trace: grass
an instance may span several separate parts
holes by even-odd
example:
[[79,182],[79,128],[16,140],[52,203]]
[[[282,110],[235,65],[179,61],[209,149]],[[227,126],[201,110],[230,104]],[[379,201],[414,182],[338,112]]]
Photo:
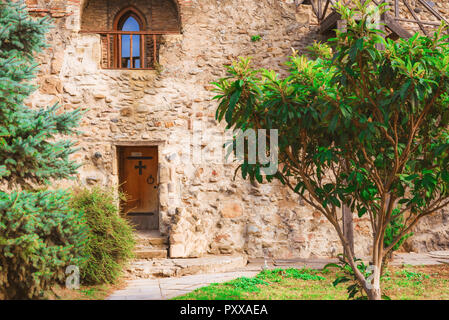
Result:
[[[347,295],[345,283],[335,287],[331,284],[335,279],[335,270],[289,269],[262,270],[256,277],[250,278],[243,277],[221,284],[215,283],[174,299],[179,300],[347,300]],[[399,267],[389,267],[382,281],[383,292],[392,299],[405,300],[449,300],[449,265],[427,266],[406,266]]]

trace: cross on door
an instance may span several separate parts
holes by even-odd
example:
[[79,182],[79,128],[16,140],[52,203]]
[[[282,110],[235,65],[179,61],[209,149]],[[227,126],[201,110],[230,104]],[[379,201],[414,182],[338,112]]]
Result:
[[139,171],[139,175],[142,175],[142,169],[146,169],[146,165],[143,165],[141,160],[140,162],[139,160],[139,165],[137,165],[136,164],[135,169],[138,169]]

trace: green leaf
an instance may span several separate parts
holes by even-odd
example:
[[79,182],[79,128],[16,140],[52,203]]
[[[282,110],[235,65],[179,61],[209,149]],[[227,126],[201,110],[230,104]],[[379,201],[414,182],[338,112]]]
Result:
[[227,122],[230,123],[232,122],[232,118],[234,109],[240,97],[242,92],[241,89],[237,89],[232,95],[226,112],[226,117],[225,117]]
[[412,79],[408,79],[401,87],[399,91],[400,96],[402,100],[404,100],[410,87],[412,83]]

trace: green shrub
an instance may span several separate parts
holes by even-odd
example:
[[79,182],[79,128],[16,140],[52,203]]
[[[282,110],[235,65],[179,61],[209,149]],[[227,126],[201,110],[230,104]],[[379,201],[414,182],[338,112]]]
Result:
[[83,212],[90,230],[87,244],[85,250],[88,260],[81,270],[81,276],[83,283],[91,284],[114,283],[121,274],[123,267],[134,255],[133,251],[135,244],[133,229],[126,219],[121,217],[119,213],[119,207],[114,196],[115,192],[110,189],[105,189],[97,187],[91,189],[73,190],[72,207]]
[[254,35],[251,37],[251,41],[253,42],[257,42],[261,40],[262,39],[261,35]]
[[82,256],[83,248],[87,239],[87,228],[80,212],[69,208],[69,193],[59,190],[58,191],[16,192],[9,193],[0,192],[0,291],[6,299],[37,299],[45,296],[45,291],[50,289],[54,282],[65,280],[65,268],[70,265],[81,266],[85,260]]

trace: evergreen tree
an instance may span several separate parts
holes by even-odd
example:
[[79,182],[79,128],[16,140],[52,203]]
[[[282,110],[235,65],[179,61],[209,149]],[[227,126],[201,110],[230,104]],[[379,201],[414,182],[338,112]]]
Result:
[[71,112],[57,114],[57,105],[44,109],[32,110],[24,104],[24,100],[36,89],[29,82],[33,77],[37,66],[33,57],[45,47],[45,35],[49,27],[49,18],[34,20],[30,18],[21,1],[17,2],[7,1],[0,4],[0,158],[2,182],[7,181],[10,187],[17,185],[30,187],[30,183],[46,183],[51,178],[66,178],[75,173],[77,168],[76,164],[67,158],[73,151],[71,142],[61,140],[52,141],[56,134],[74,134],[73,130],[80,118],[81,114],[79,110]]
[[29,16],[23,1],[6,0],[0,3],[0,292],[10,299],[38,298],[58,280],[63,280],[66,265],[82,263],[80,257],[85,239],[85,226],[81,214],[70,209],[68,205],[69,197],[65,191],[38,191],[34,189],[55,179],[71,178],[79,166],[68,158],[75,150],[72,142],[57,138],[63,135],[72,135],[76,133],[75,128],[81,116],[80,110],[59,114],[57,105],[41,109],[34,109],[25,105],[24,100],[36,89],[30,82],[34,77],[37,70],[37,64],[34,57],[46,47],[45,35],[50,26],[49,18],[33,19]]

